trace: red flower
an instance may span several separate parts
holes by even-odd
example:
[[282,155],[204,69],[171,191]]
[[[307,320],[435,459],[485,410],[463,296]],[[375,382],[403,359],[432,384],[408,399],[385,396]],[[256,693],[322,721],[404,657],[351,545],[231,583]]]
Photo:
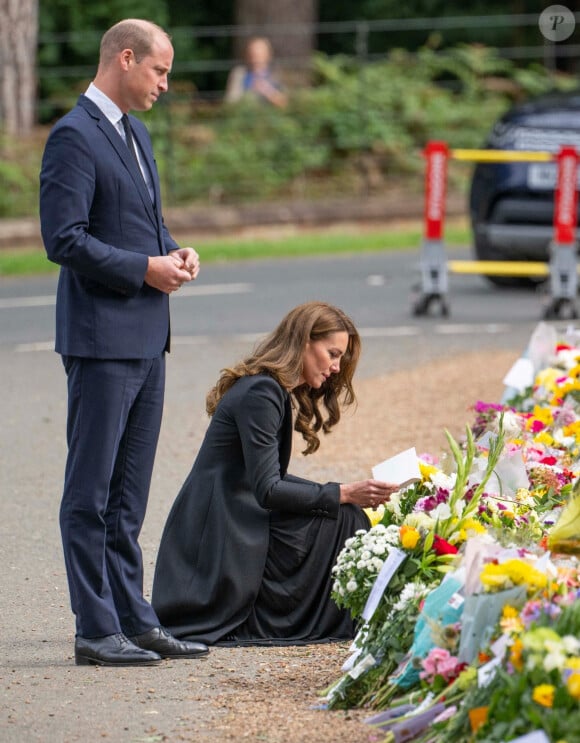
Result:
[[451,544],[442,538],[436,535],[433,542],[433,549],[437,555],[456,554],[458,551],[457,547]]
[[554,465],[557,463],[557,459],[552,456],[548,456],[543,458],[539,462],[546,465]]

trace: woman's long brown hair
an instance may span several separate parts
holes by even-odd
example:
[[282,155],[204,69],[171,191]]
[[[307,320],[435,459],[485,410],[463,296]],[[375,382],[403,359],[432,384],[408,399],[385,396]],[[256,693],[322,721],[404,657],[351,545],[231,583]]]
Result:
[[[294,427],[303,437],[307,445],[304,454],[311,454],[319,448],[320,441],[317,433],[321,430],[326,434],[340,421],[341,409],[356,402],[352,381],[360,354],[361,343],[359,334],[351,319],[340,309],[324,302],[309,302],[296,307],[285,316],[276,329],[257,345],[252,354],[232,367],[223,369],[216,384],[206,396],[206,413],[213,415],[220,400],[239,378],[267,372],[284,388],[291,392],[297,412]],[[339,372],[330,376],[318,390],[305,384],[297,385],[302,373],[303,354],[308,341],[319,341],[337,332],[346,332],[349,337],[346,351],[341,360]]]

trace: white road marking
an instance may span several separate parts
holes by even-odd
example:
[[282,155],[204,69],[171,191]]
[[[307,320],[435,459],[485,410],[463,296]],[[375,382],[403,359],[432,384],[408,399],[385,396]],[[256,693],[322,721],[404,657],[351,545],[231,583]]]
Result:
[[254,285],[250,283],[232,283],[230,284],[221,284],[203,285],[183,286],[176,292],[171,295],[171,299],[180,299],[201,296],[206,296],[232,294],[251,293],[254,289]]
[[[183,287],[178,291],[171,295],[171,300],[196,297],[250,293],[254,290],[254,285],[250,283],[235,283],[225,284],[220,284],[200,285]],[[56,295],[41,296],[0,298],[0,309],[19,309],[35,307],[47,307],[56,305]]]
[[43,307],[54,306],[56,303],[56,298],[53,294],[49,296],[17,297],[11,298],[0,298],[0,309],[17,309],[31,307]]
[[[439,325],[432,327],[406,326],[380,327],[376,328],[363,328],[358,331],[362,338],[412,337],[433,333],[441,335],[461,335],[477,333],[481,334],[492,335],[508,332],[513,328],[507,324],[493,324],[471,324]],[[219,336],[213,335],[198,335],[186,336],[172,335],[172,345],[178,346],[197,345],[206,345],[216,341],[218,337],[222,339],[227,338],[236,343],[254,343],[264,337],[268,331],[261,332],[243,333]],[[54,347],[54,340],[19,344],[14,348],[18,352],[52,351]]]

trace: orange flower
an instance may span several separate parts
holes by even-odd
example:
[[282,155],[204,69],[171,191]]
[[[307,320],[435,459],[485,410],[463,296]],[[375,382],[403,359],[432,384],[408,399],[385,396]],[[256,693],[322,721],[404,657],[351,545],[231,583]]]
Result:
[[469,712],[469,719],[472,731],[472,732],[476,732],[487,720],[489,708],[487,705],[482,707],[472,708]]
[[513,643],[511,647],[510,656],[509,660],[516,670],[521,671],[523,667],[523,660],[522,655],[523,649],[523,645],[522,641],[518,638],[516,638]]

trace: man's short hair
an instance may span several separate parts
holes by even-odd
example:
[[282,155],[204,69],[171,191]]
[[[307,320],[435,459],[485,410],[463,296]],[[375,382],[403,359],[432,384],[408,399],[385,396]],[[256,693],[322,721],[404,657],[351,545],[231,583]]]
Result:
[[106,65],[119,53],[125,49],[131,49],[138,63],[151,53],[155,36],[159,33],[169,38],[168,34],[159,26],[149,21],[138,19],[124,19],[113,26],[102,36],[100,47],[100,63]]

